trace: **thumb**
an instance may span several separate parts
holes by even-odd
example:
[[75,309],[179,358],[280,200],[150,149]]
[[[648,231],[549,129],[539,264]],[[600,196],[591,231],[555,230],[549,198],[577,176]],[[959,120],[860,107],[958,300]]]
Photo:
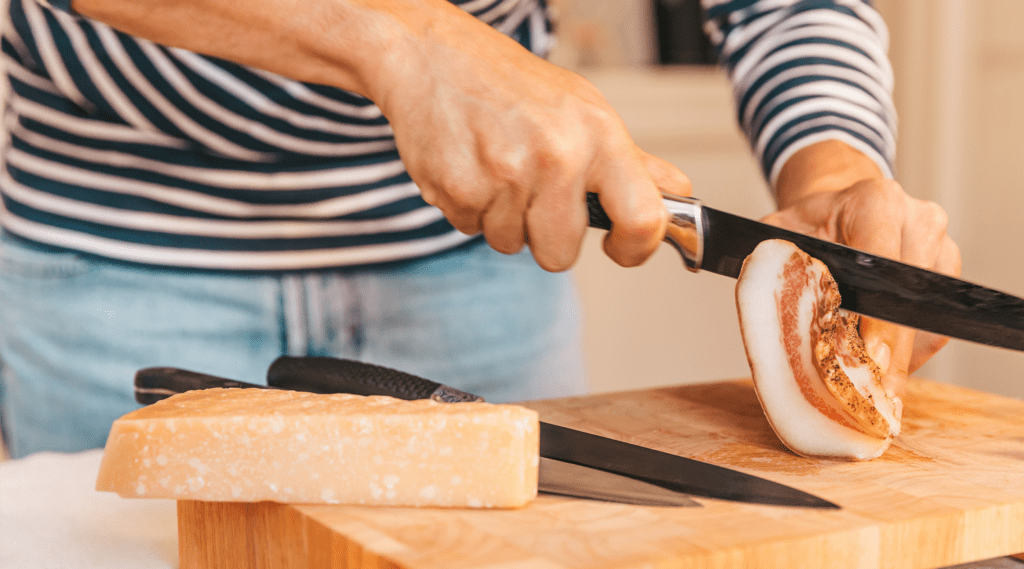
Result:
[[913,351],[915,331],[909,328],[870,318],[861,318],[860,333],[864,341],[867,354],[879,367],[882,373],[882,384],[887,392],[901,397],[905,390]]

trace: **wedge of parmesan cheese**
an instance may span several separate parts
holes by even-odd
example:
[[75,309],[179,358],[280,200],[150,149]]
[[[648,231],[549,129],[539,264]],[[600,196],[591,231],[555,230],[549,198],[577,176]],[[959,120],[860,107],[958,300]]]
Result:
[[482,403],[438,403],[430,400],[406,401],[392,398],[253,389],[210,389],[179,394],[116,419],[109,435],[96,486],[97,490],[114,492],[124,497],[214,501],[311,503],[488,508],[512,508],[526,505],[536,496],[539,458],[539,424],[536,412],[519,406]]

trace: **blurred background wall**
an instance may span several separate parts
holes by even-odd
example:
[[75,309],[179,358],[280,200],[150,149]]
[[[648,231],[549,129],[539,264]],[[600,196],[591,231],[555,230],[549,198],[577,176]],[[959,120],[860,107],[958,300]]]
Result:
[[[1024,3],[1019,0],[878,0],[874,3],[890,26],[890,54],[896,74],[896,102],[900,120],[897,178],[912,196],[937,201],[950,214],[950,233],[964,254],[963,278],[1024,297],[1024,37]],[[675,163],[693,179],[695,195],[714,207],[757,219],[773,210],[772,200],[734,121],[730,87],[722,72],[710,65],[660,65],[658,16],[682,17],[682,0],[556,0],[560,40],[552,61],[578,71],[596,84],[619,111],[640,147]],[[734,281],[711,274],[689,274],[668,245],[640,269],[620,269],[602,255],[600,232],[591,229],[576,274],[586,311],[586,346],[592,388],[600,392],[749,376],[733,303]],[[1024,354],[955,340],[916,375],[1024,399]]]

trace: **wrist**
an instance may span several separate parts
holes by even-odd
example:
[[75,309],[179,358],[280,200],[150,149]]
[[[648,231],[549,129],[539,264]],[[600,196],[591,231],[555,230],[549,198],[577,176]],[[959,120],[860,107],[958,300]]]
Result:
[[[376,103],[387,118],[410,105],[419,105],[430,98],[436,86],[431,84],[464,67],[466,59],[483,60],[490,67],[501,67],[510,57],[502,51],[512,44],[516,50],[522,48],[518,43],[446,0],[352,0],[350,9],[361,23],[354,43],[359,49],[352,61],[344,62],[354,73],[361,88],[358,92]],[[326,53],[337,53],[336,49],[327,48]]]
[[423,41],[444,17],[450,17],[444,10],[453,8],[458,14],[463,12],[445,0],[335,0],[331,2],[309,4],[307,8],[295,10],[296,16],[288,23],[280,23],[308,55],[324,75],[303,78],[304,81],[332,86],[348,90],[368,98],[379,106],[400,76],[411,74]]
[[794,153],[783,166],[773,189],[778,208],[782,209],[811,194],[823,192],[837,192],[850,187],[862,180],[886,177],[878,165],[870,158],[854,148],[839,140],[824,140],[810,145]]
[[329,67],[346,71],[349,77],[350,86],[327,83],[353,91],[370,99],[383,109],[396,83],[425,71],[420,64],[424,43],[444,25],[444,18],[452,16],[451,10],[463,15],[462,11],[445,0],[412,1],[408,0],[343,0],[329,3],[335,7],[327,17],[334,20],[321,23],[323,33],[315,29],[304,34],[304,42],[308,51],[328,63]]

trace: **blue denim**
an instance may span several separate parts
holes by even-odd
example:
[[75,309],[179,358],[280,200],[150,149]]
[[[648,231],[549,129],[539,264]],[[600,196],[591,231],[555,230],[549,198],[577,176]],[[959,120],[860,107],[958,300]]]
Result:
[[279,355],[325,355],[351,358],[403,370],[502,402],[582,394],[586,389],[581,342],[580,311],[571,275],[541,271],[527,252],[512,256],[500,255],[480,240],[436,257],[378,267],[260,275],[142,267],[35,245],[3,235],[0,248],[0,416],[9,450],[15,458],[43,450],[70,452],[103,446],[112,420],[138,407],[134,400],[132,384],[135,371],[143,367],[172,366],[263,384],[267,367]]

